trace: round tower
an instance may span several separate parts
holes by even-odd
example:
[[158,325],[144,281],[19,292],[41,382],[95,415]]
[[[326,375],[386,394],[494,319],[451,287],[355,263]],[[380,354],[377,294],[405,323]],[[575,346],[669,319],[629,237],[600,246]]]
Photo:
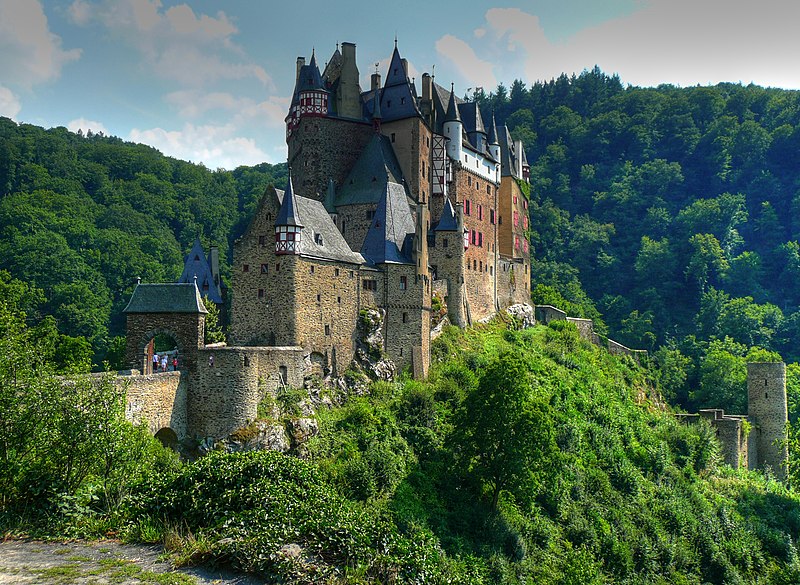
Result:
[[455,99],[453,84],[451,84],[451,92],[448,106],[443,126],[444,135],[448,138],[446,149],[448,155],[452,160],[461,161],[463,146],[462,131],[463,133],[463,125]]
[[778,479],[786,479],[788,455],[786,424],[788,423],[785,363],[779,363],[748,363],[748,416],[754,426],[749,439],[756,442],[756,461],[750,461],[751,468],[770,469]]

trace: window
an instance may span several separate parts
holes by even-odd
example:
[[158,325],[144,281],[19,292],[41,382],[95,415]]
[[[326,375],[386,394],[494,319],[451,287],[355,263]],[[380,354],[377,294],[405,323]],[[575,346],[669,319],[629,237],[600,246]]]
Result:
[[483,272],[483,264],[481,260],[479,263],[479,271]]
[[400,276],[400,290],[407,290],[407,277],[405,276]]
[[468,200],[464,200],[464,213],[467,215],[471,215],[471,202]]
[[377,290],[377,281],[372,279],[364,279],[362,285],[362,286],[364,290],[375,291]]
[[354,271],[350,270],[352,271],[349,271],[349,277],[350,279],[354,278]]
[[468,162],[468,158],[466,154],[464,156],[465,162]]
[[483,234],[484,233],[480,232],[478,234],[478,246],[481,247],[483,246]]
[[316,297],[316,299],[318,303],[321,302],[321,294],[317,294]]
[[310,273],[313,274],[315,273],[315,266],[311,265],[313,266],[310,266]]
[[277,273],[280,269],[280,264],[278,263],[277,262],[275,266],[275,270]]
[[528,205],[527,200],[523,200],[523,206],[526,211],[528,209]]
[[479,191],[480,189],[480,184],[477,180],[475,186],[476,187],[476,191]]
[[442,247],[447,248],[448,246],[448,238],[443,238],[442,243]]
[[390,138],[391,136],[391,142],[394,143],[396,139],[396,133],[391,133]]
[[515,194],[513,198],[513,202],[516,206],[517,202],[517,197]]
[[263,300],[265,293],[264,289],[258,289],[258,298]]
[[258,242],[260,246],[265,246],[266,244],[266,236],[262,235],[260,235],[258,239]]
[[341,304],[341,297],[339,297],[341,296],[337,297],[337,303],[340,304]]
[[374,218],[375,212],[374,210],[367,210],[366,213],[366,218],[367,220],[371,220]]
[[478,219],[482,221],[483,219],[482,205],[478,205]]
[[528,217],[529,216],[525,215],[523,217],[523,223],[524,229],[528,230]]
[[519,223],[519,215],[517,211],[514,211],[513,214],[513,223],[515,227],[517,227]]
[[487,194],[491,194],[491,189],[489,184],[486,185],[486,190]]
[[340,274],[340,270],[339,268],[335,268],[334,271],[334,276],[338,277]]
[[473,260],[473,270],[477,270],[477,261],[475,260]]
[[320,246],[324,245],[323,244],[323,237],[321,233],[315,233],[314,236],[315,243]]
[[[390,107],[391,107],[391,100],[387,100],[387,108]],[[396,73],[396,70],[395,71]]]
[[403,312],[402,315],[402,321],[403,323],[407,323],[408,321],[408,314],[407,312]]
[[471,186],[472,184],[472,180],[471,176],[468,176],[468,185]]
[[490,275],[493,275],[493,267],[491,266],[489,266],[489,271]]
[[330,335],[330,325],[326,324],[324,327],[326,337]]
[[528,253],[529,249],[529,245],[527,239],[523,240],[523,249],[525,253]]
[[495,211],[494,209],[490,209],[490,222],[491,224],[495,224]]
[[517,236],[515,236],[515,249],[518,250],[520,249],[520,244],[519,237]]
[[267,274],[268,272],[268,264],[261,264],[260,269],[261,274]]
[[243,272],[249,272],[249,266],[248,264],[244,264],[242,268]]

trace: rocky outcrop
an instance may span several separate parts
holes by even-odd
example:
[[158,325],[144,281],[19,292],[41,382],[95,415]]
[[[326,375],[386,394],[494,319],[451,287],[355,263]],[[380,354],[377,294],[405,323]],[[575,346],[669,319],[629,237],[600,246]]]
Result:
[[357,329],[356,348],[353,364],[356,369],[364,373],[371,379],[388,381],[392,379],[396,372],[396,367],[385,355],[383,351],[384,343],[383,330],[384,314],[382,310],[369,308],[362,310],[359,317]]
[[524,329],[532,327],[536,324],[535,313],[534,308],[530,305],[522,303],[511,305],[506,310],[507,314],[517,323],[520,329]]

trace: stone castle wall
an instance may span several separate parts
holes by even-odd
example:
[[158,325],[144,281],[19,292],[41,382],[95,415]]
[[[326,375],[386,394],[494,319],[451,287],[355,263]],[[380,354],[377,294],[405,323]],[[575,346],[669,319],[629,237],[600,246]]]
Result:
[[408,186],[414,199],[423,202],[428,200],[429,195],[431,148],[431,133],[420,118],[407,118],[405,119],[388,122],[381,125],[381,133],[389,138]]
[[749,469],[749,438],[745,431],[744,424],[747,420],[747,416],[726,415],[722,409],[702,409],[699,414],[708,421],[714,427],[721,444],[721,453],[725,462],[735,469],[742,468]]
[[468,326],[464,296],[464,257],[463,234],[459,232],[445,231],[438,231],[434,233],[433,245],[428,247],[429,261],[434,273],[432,277],[437,281],[446,283],[446,299],[449,320],[453,324],[460,327]]
[[147,351],[148,344],[157,335],[162,334],[167,335],[173,339],[177,345],[179,365],[183,368],[192,368],[196,362],[198,349],[203,346],[204,338],[205,314],[193,313],[173,313],[141,314],[131,313],[127,315],[126,354],[126,362],[131,367],[140,371],[147,371],[150,366]]
[[506,307],[520,303],[530,303],[530,272],[528,263],[521,259],[517,261],[511,261],[501,257],[498,261],[496,274],[497,286],[498,304],[502,307]]
[[[413,371],[418,370],[425,376],[428,370],[430,349],[430,280],[424,277],[418,277],[414,265],[388,265],[386,274],[385,333],[385,344],[387,354],[400,370],[408,367]],[[419,355],[417,364],[413,363],[414,348],[420,348]],[[405,279],[405,290],[401,285],[401,278]]]
[[146,375],[117,376],[113,381],[127,392],[126,419],[135,424],[145,424],[153,436],[162,429],[171,428],[180,440],[189,435],[189,429],[187,417],[187,406],[188,386],[186,373],[178,371]]

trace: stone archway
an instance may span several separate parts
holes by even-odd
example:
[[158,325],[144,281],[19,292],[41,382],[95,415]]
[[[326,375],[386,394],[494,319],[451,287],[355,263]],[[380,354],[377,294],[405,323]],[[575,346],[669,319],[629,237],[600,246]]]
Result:
[[168,427],[163,427],[155,434],[155,438],[165,447],[174,451],[178,452],[179,442],[178,437],[174,430]]
[[[154,351],[154,342],[156,338],[162,336],[170,338],[174,342],[177,353],[177,358],[180,369],[183,365],[184,357],[185,357],[183,345],[179,336],[173,331],[169,329],[159,328],[155,328],[144,334],[140,339],[137,345],[136,355],[139,356],[137,369],[144,374],[156,373],[153,368],[153,364],[152,359]],[[171,363],[168,370],[171,370]]]

